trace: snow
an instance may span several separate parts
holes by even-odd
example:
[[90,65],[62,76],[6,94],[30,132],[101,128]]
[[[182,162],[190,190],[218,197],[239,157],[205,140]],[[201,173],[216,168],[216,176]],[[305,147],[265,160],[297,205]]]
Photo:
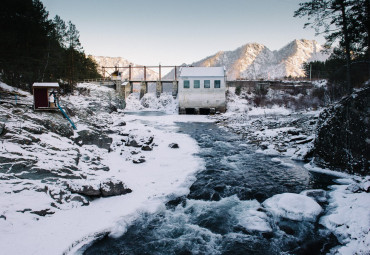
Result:
[[261,79],[272,79],[279,78],[279,79],[290,76],[295,77],[300,77],[305,76],[304,71],[302,68],[304,62],[314,61],[317,60],[324,61],[328,58],[330,54],[323,52],[323,47],[313,40],[294,40],[279,50],[276,51],[272,51],[262,44],[254,43],[249,43],[240,47],[233,51],[222,51],[194,63],[191,65],[204,67],[215,66],[225,66],[226,68],[228,80],[234,80],[238,78],[250,79],[254,80]]
[[[355,193],[348,190],[349,185],[334,185],[330,194],[328,213],[320,219],[320,224],[321,224],[333,232],[343,246],[339,247],[337,254],[368,254],[370,250],[370,193],[363,192]],[[365,178],[364,183],[368,181]]]
[[291,114],[292,111],[284,107],[280,107],[276,105],[275,105],[271,108],[267,108],[253,107],[253,108],[249,110],[248,115],[251,116],[271,115],[287,115]]
[[[319,111],[297,114],[283,107],[260,108],[251,106],[247,99],[233,96],[229,102],[227,113],[214,118],[192,115],[177,115],[177,102],[170,94],[163,94],[158,98],[152,94],[146,94],[140,101],[137,94],[132,94],[126,99],[127,107],[125,111],[82,116],[78,115],[72,117],[78,128],[70,139],[54,133],[37,123],[48,120],[50,115],[43,113],[36,113],[23,107],[21,115],[12,114],[6,106],[0,104],[0,114],[10,114],[10,121],[6,123],[6,127],[14,131],[14,138],[24,142],[24,144],[7,139],[3,140],[0,147],[2,155],[12,161],[9,171],[0,173],[0,250],[7,254],[75,254],[80,248],[107,233],[115,238],[122,235],[130,224],[141,214],[157,212],[163,209],[165,201],[188,194],[190,185],[194,182],[196,173],[204,168],[204,161],[195,155],[199,149],[197,144],[190,136],[177,132],[176,122],[206,122],[219,121],[221,128],[229,128],[234,132],[246,133],[248,138],[253,139],[266,149],[257,149],[262,153],[274,155],[272,161],[289,167],[291,159],[301,158],[310,148],[310,143],[301,145],[290,142],[296,139],[309,139],[315,137],[310,133],[289,124],[305,116],[317,116]],[[306,170],[340,177],[327,193],[328,206],[324,212],[319,204],[307,195],[311,190],[296,194],[288,193],[275,195],[261,204],[256,201],[239,201],[236,196],[220,200],[226,205],[232,205],[230,209],[236,217],[236,224],[250,231],[268,232],[272,231],[268,215],[299,221],[315,221],[320,216],[319,223],[334,233],[341,244],[332,253],[345,254],[366,254],[370,249],[370,193],[365,192],[370,188],[370,177],[361,178],[330,170],[318,168],[312,164],[305,164]],[[83,201],[88,206],[81,206],[81,202],[76,201],[78,195],[66,192],[71,197],[54,206],[56,197],[66,191],[61,189],[63,180],[57,180],[52,184],[41,179],[30,179],[17,177],[29,173],[20,168],[18,172],[13,172],[19,162],[36,161],[35,166],[44,170],[46,175],[57,172],[58,176],[70,176],[69,172],[58,172],[64,167],[76,165],[75,160],[80,153],[79,169],[72,174],[83,179],[69,180],[69,184],[79,186],[87,185],[98,186],[105,180],[109,179],[121,181],[134,192],[124,195]],[[95,104],[99,108],[108,107],[110,98],[114,98],[114,91],[108,88],[85,83],[79,84],[78,88],[90,90],[88,95],[76,94],[61,98],[61,105],[85,110]],[[109,135],[113,140],[110,152],[94,145],[77,145],[70,140],[78,137],[78,131],[93,129],[86,119],[101,127],[107,124],[113,132]],[[155,144],[152,151],[143,151],[139,149],[122,146],[123,142],[121,132],[144,141],[153,135]],[[132,115],[128,112],[139,111],[160,111],[167,114],[150,116]],[[33,97],[29,94],[0,82],[1,90],[15,91],[26,96],[27,100]],[[91,162],[101,157],[101,165],[109,167],[110,171],[93,170],[94,166]],[[207,207],[207,203],[217,203],[209,201],[192,201],[192,206],[197,205]],[[17,121],[22,121],[22,126],[38,132],[30,133],[17,126]],[[145,163],[135,165],[132,160],[145,156]],[[67,123],[60,115],[53,115],[57,123]],[[44,217],[34,213],[46,209],[48,214]],[[288,144],[287,151],[278,150],[283,143]],[[180,149],[172,149],[167,145],[177,143]],[[117,125],[123,121],[127,122],[126,126]],[[136,150],[140,151],[139,155],[132,155]],[[31,123],[30,118],[39,121]],[[289,132],[299,132],[298,136]]]
[[19,90],[16,88],[10,86],[4,83],[3,84],[0,80],[0,88],[6,91],[12,92],[16,92],[22,95],[28,95],[30,94],[24,91],[20,90]]
[[285,218],[297,221],[304,221],[302,220],[311,221],[315,221],[318,215],[322,212],[322,208],[316,201],[311,198],[304,195],[297,194],[291,193],[286,193],[282,194],[278,194],[264,201],[262,205],[270,212],[278,217]]
[[[58,194],[58,181],[54,186],[50,184],[43,184],[42,180],[24,180],[10,179],[2,182],[0,189],[1,194],[5,194],[0,197],[0,250],[9,254],[52,254],[73,253],[80,247],[92,241],[103,233],[110,233],[114,236],[118,236],[124,232],[127,225],[142,213],[155,211],[171,198],[186,195],[197,171],[203,169],[203,161],[194,155],[199,150],[196,142],[188,136],[177,132],[176,122],[187,121],[211,121],[203,116],[181,116],[177,115],[149,116],[126,115],[119,112],[110,115],[113,124],[123,120],[129,124],[121,128],[123,132],[132,132],[141,137],[145,137],[149,134],[154,136],[155,146],[152,151],[141,151],[147,161],[141,164],[133,164],[131,158],[125,157],[119,149],[108,152],[93,145],[84,145],[79,148],[81,155],[80,170],[75,174],[87,175],[87,178],[72,182],[78,185],[89,184],[87,185],[99,184],[102,179],[113,178],[123,181],[125,185],[134,191],[126,195],[95,199],[87,206],[82,206],[73,201],[65,201],[56,208],[50,206],[54,201],[49,194]],[[6,141],[3,145],[6,154],[14,158],[27,158],[37,160],[37,166],[51,172],[62,167],[67,164],[75,165],[74,158],[77,152],[73,149],[78,145],[71,144],[69,139],[61,137],[51,132],[32,135],[40,139],[40,143],[24,146]],[[61,99],[66,106],[73,102],[74,106],[83,108],[88,106],[93,98],[74,95]],[[108,165],[111,171],[101,171],[91,172],[91,165],[84,161],[84,157],[91,158],[101,157],[103,165]],[[79,86],[91,89],[91,95],[100,95],[96,100],[100,100],[103,106],[102,93],[110,93],[110,89],[84,84]],[[89,128],[77,115],[74,119],[80,131]],[[53,213],[42,217],[29,212],[45,209],[49,208],[48,212]],[[122,137],[112,133],[113,144],[119,144]],[[36,118],[48,117],[43,113],[30,113]],[[105,122],[106,115],[100,113],[97,124],[101,121]],[[168,145],[175,142],[179,145],[179,149],[171,149]],[[1,174],[1,177],[7,178],[7,174]],[[53,146],[61,150],[51,150]],[[47,192],[38,191],[46,188]]]
[[133,93],[127,97],[126,102],[126,106],[125,111],[136,111],[140,110],[155,111],[160,111],[164,112],[168,114],[178,114],[178,103],[177,99],[174,99],[172,95],[163,93],[161,95],[158,99],[155,94],[149,93],[145,94],[142,99],[139,100],[139,94]]
[[59,88],[59,84],[57,83],[48,83],[44,82],[46,83],[35,83],[34,82],[33,87],[45,87],[52,88],[50,87],[55,88]]

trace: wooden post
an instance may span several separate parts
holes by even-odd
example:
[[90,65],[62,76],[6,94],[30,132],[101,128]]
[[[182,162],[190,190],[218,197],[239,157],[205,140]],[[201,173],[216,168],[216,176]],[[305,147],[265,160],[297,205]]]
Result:
[[174,76],[174,81],[177,81],[177,68],[175,65]]
[[144,80],[142,83],[141,81],[140,92],[140,99],[144,96],[147,91],[146,90],[146,83]]
[[159,63],[159,81],[161,81],[161,65]]
[[146,78],[146,66],[144,66],[144,81],[148,80]]
[[162,92],[162,82],[158,80],[156,84],[156,94],[157,98],[159,98]]
[[173,86],[172,95],[175,99],[177,97],[178,91],[178,83],[175,79],[175,81],[173,81]]
[[131,80],[131,65],[129,65],[129,83]]

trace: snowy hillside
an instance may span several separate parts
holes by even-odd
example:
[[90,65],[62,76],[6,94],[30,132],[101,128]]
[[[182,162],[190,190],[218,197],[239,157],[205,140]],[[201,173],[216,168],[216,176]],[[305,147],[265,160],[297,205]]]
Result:
[[282,78],[286,76],[290,76],[294,77],[305,76],[302,67],[303,62],[318,60],[326,60],[329,55],[322,52],[323,47],[313,40],[294,40],[278,51],[272,51],[262,44],[254,43],[250,43],[240,47],[233,51],[221,51],[213,55],[192,64],[195,66],[225,66],[227,70],[227,75],[229,80],[233,80],[237,78],[255,79],[266,78],[264,79]]
[[[120,67],[126,67],[130,65],[135,66],[141,66],[136,64],[135,64],[121,57],[116,57],[96,56],[92,56],[92,58],[96,61],[98,65],[98,69],[99,73],[103,75],[102,67],[115,67],[115,66]],[[132,78],[136,80],[142,80],[144,77],[144,72],[143,68],[133,68],[131,72]],[[158,73],[150,69],[147,69],[146,73],[147,77],[147,79],[156,80],[157,80],[158,76]],[[124,79],[129,77],[129,72],[128,68],[126,69],[120,69],[120,70],[123,74]],[[105,76],[106,76],[115,70],[112,68],[108,69],[104,70],[106,71]]]

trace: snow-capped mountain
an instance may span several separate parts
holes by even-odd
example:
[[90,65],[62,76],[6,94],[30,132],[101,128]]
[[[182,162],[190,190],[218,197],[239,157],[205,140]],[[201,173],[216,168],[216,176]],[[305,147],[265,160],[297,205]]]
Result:
[[[234,80],[239,78],[250,79],[270,79],[288,77],[297,77],[304,76],[304,72],[302,66],[304,62],[319,60],[322,61],[326,60],[330,54],[323,52],[324,48],[314,40],[308,40],[303,39],[299,40],[294,40],[279,50],[272,51],[262,44],[254,43],[249,43],[242,46],[233,51],[221,51],[213,55],[191,64],[193,66],[202,66],[206,67],[217,66],[225,66],[228,80]],[[102,66],[121,66],[136,65],[125,59],[120,57],[110,57],[92,56],[98,64],[100,72]],[[132,71],[132,77],[139,80],[143,79],[143,69],[135,68]],[[147,78],[155,81],[158,77],[158,73],[147,68]],[[173,78],[174,70],[162,78]],[[124,77],[128,78],[128,69],[124,69],[123,73]]]
[[226,66],[227,76],[229,80],[233,80],[239,78],[253,79],[268,78],[281,78],[287,76],[297,77],[305,75],[301,65],[305,62],[318,60],[322,61],[328,58],[329,54],[323,52],[323,47],[314,40],[294,40],[284,47],[276,51],[272,51],[262,44],[254,43],[250,43],[242,46],[233,51],[221,51],[212,56],[207,57],[199,61],[192,64],[194,66]]
[[[100,74],[104,75],[102,67],[128,67],[129,65],[136,66],[141,66],[136,64],[135,64],[121,57],[117,57],[95,56],[90,56],[97,62],[98,66],[98,70]],[[132,79],[138,80],[142,80],[144,77],[144,69],[142,68],[133,68],[132,67],[131,72]],[[146,70],[147,79],[154,80],[158,79],[158,73],[150,69]],[[121,71],[124,78],[129,78],[129,72],[128,68],[124,68],[126,69],[120,69],[120,73]],[[114,70],[114,68],[109,68],[111,69],[105,69],[105,76],[107,76],[111,74]]]

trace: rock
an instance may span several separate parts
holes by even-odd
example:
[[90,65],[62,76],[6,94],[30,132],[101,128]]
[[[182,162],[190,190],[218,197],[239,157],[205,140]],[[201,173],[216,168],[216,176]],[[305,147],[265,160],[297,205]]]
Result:
[[288,130],[287,132],[288,134],[296,136],[299,135],[300,132],[297,130]]
[[314,143],[314,163],[321,167],[328,168],[335,170],[340,170],[352,174],[357,174],[365,176],[370,174],[370,168],[369,164],[370,160],[370,127],[369,123],[370,117],[370,87],[368,83],[364,88],[344,98],[333,106],[322,111],[319,117],[318,124],[317,137]]
[[5,124],[4,123],[0,123],[0,136],[5,133],[6,129],[5,128]]
[[117,107],[115,105],[111,104],[109,106],[109,112],[108,110],[109,113],[116,112],[117,112]]
[[175,149],[179,148],[179,145],[176,143],[173,143],[169,144],[169,147],[173,149]]
[[[101,197],[101,196],[105,197],[110,196],[121,195],[126,194],[132,192],[132,190],[126,187],[126,185],[121,181],[113,178],[109,178],[101,182],[94,180],[86,183],[84,182],[69,182],[67,185],[69,190],[73,193],[84,195],[90,197]],[[82,202],[84,203],[88,202],[83,200]],[[81,199],[76,198],[77,200]]]
[[51,209],[43,209],[45,210],[35,211],[31,211],[30,213],[36,214],[40,216],[45,216],[49,214],[54,214],[55,212],[49,210]]
[[63,119],[64,120],[63,124],[60,119],[58,121],[55,119],[54,118],[50,119],[32,119],[31,117],[31,119],[36,121],[40,124],[46,129],[50,131],[58,134],[64,137],[70,138],[69,137],[73,136],[74,132],[73,129],[68,121]]
[[358,193],[362,191],[361,187],[357,184],[353,183],[355,184],[351,184],[345,189],[353,193]]
[[[126,122],[125,121],[121,121],[117,123],[116,126],[126,126]],[[127,135],[128,135],[128,134],[127,133]]]
[[141,158],[137,159],[133,159],[132,162],[136,164],[144,163],[145,161],[145,159]]
[[82,206],[86,206],[89,205],[89,201],[85,198],[79,195],[73,195],[71,199],[69,200],[71,201],[78,202],[82,204]]
[[130,136],[129,138],[125,145],[127,146],[134,147],[141,147],[141,145],[133,138],[130,139]]
[[262,204],[268,211],[274,215],[279,217],[296,221],[308,221],[315,222],[317,217],[322,211],[321,206],[313,199],[307,196],[298,194],[290,193],[285,193],[281,194],[278,194],[264,201]]
[[143,135],[139,133],[135,132],[131,132],[133,133],[130,133],[125,144],[126,146],[137,147],[141,147],[144,145],[148,145],[152,144],[153,140],[154,140],[154,136],[150,135]]
[[2,219],[6,220],[7,219],[6,216],[2,215],[0,215],[0,219]]
[[69,190],[73,193],[77,193],[83,195],[90,196],[94,197],[94,196],[98,197],[101,196],[100,185],[100,184],[101,183],[92,185],[93,184],[84,184],[80,185],[79,183],[73,183],[73,185],[69,184],[68,186]]
[[79,144],[80,145],[95,145],[101,148],[109,150],[112,143],[112,138],[109,137],[103,133],[91,130],[83,130],[78,132],[78,137],[74,138],[75,143]]
[[370,192],[370,181],[364,181],[362,184],[362,189],[366,192]]
[[313,198],[316,202],[321,203],[327,202],[327,194],[325,190],[319,189],[314,189],[312,190],[306,190],[301,192],[300,194]]
[[146,151],[152,151],[153,150],[152,146],[148,145],[145,145],[141,147],[141,150]]
[[132,190],[126,187],[124,183],[122,181],[113,179],[109,179],[101,183],[101,193],[103,197],[111,196],[122,195],[133,192],[132,191]]
[[261,144],[260,147],[263,151],[264,150],[268,149],[268,146],[265,144]]

